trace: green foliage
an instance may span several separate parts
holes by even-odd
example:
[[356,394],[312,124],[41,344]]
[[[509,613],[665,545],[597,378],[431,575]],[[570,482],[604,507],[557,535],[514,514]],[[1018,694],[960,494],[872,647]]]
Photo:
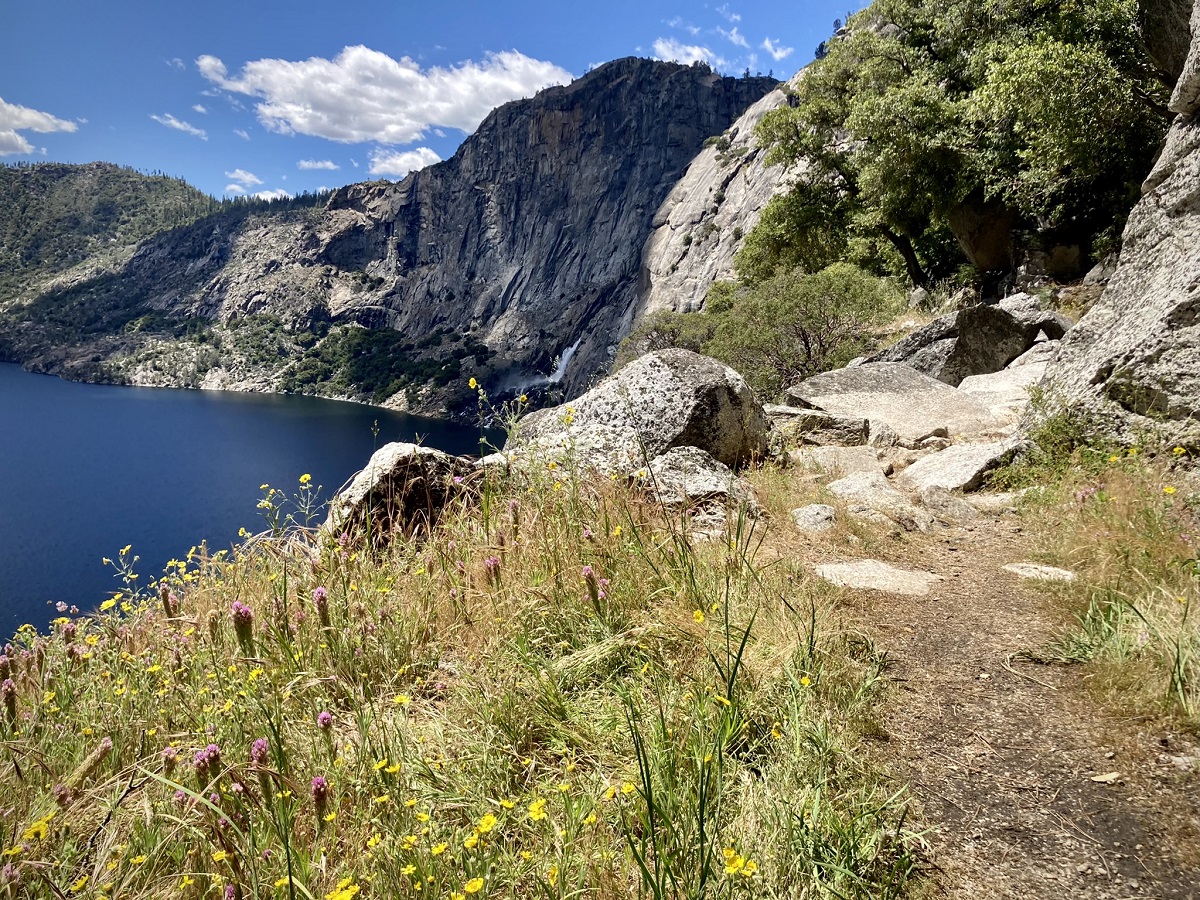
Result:
[[727,312],[715,316],[717,322],[705,352],[734,366],[764,398],[774,398],[787,386],[816,373],[840,366],[861,353],[870,340],[870,327],[894,316],[902,296],[893,285],[846,263],[837,263],[810,275],[795,268],[739,292]]
[[973,0],[878,0],[853,18],[848,34],[829,41],[826,55],[809,67],[796,89],[795,102],[768,113],[760,126],[760,137],[772,147],[770,159],[792,167],[799,177],[791,196],[773,201],[738,261],[743,277],[758,279],[798,264],[813,271],[835,259],[850,258],[849,246],[866,238],[857,263],[887,269],[897,257],[868,259],[873,244],[882,239],[890,244],[911,281],[920,285],[952,273],[963,257],[944,237],[956,211],[985,205],[1013,217],[1019,230],[1085,244],[1124,219],[1167,127],[1165,95],[1139,42],[1134,0],[1079,0],[1068,4],[1026,0],[978,3]]
[[312,393],[321,388],[323,393],[364,396],[379,402],[401,390],[431,383],[441,387],[460,377],[464,360],[471,359],[476,367],[484,365],[494,352],[472,335],[455,336],[447,329],[440,329],[418,342],[408,341],[401,333],[388,329],[369,329],[358,327],[344,327],[336,330],[307,350],[285,373],[281,385],[284,391]]
[[871,327],[889,320],[898,310],[902,295],[893,283],[845,263],[836,263],[810,275],[799,268],[783,271],[748,287],[720,280],[711,287],[703,313],[684,314],[661,312],[645,317],[621,345],[617,358],[618,367],[647,352],[675,346],[712,356],[737,369],[763,398],[774,398],[787,386],[813,374],[843,365],[871,345]]
[[702,353],[711,337],[715,322],[714,316],[703,314],[684,314],[664,311],[651,314],[640,320],[629,335],[621,342],[613,369],[618,369],[645,353],[675,347]]

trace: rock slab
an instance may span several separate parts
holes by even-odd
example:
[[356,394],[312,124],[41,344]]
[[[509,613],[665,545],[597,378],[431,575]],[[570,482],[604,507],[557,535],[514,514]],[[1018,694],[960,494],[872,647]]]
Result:
[[856,416],[868,419],[873,433],[879,425],[887,425],[902,441],[917,442],[942,428],[950,436],[990,434],[1004,429],[1008,423],[973,397],[899,362],[870,363],[820,374],[791,387],[787,392],[788,402],[843,416]]
[[791,516],[796,527],[803,532],[812,533],[818,533],[832,529],[836,522],[836,510],[827,504],[812,504],[791,510]]
[[818,576],[836,585],[855,589],[876,590],[888,593],[913,596],[924,596],[929,593],[933,585],[942,580],[941,576],[918,570],[900,569],[876,560],[864,560],[856,562],[815,565],[814,570]]
[[1009,461],[1021,447],[1021,442],[1014,440],[1002,440],[993,442],[956,445],[918,460],[913,463],[897,476],[896,483],[907,490],[918,491],[934,487],[955,491],[971,491],[981,487],[987,473]]

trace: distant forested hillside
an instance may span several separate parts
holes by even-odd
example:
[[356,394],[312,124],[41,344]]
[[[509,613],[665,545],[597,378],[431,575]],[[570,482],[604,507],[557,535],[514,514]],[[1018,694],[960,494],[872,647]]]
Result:
[[312,195],[273,201],[248,199],[217,200],[179,179],[158,173],[148,174],[110,163],[97,162],[80,165],[56,163],[0,165],[0,302],[10,298],[23,285],[37,278],[59,272],[102,252],[134,247],[145,238],[216,213],[315,204],[325,197]]

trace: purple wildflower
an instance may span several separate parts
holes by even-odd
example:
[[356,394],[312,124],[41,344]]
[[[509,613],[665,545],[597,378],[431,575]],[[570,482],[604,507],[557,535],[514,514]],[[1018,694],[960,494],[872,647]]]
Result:
[[323,586],[319,586],[313,592],[313,601],[317,611],[320,622],[323,628],[329,628],[331,625],[328,606],[328,592]]
[[15,682],[10,678],[6,678],[0,685],[0,700],[5,708],[10,724],[15,722],[17,711],[16,698],[17,692]]
[[178,753],[175,747],[171,746],[166,746],[161,753],[161,757],[163,762],[164,768],[168,775],[173,771],[178,760]]
[[494,555],[490,555],[484,559],[484,568],[489,581],[498,585],[500,582],[500,575],[501,561],[499,557]]
[[236,636],[244,651],[248,653],[253,653],[253,627],[254,615],[252,609],[240,601],[235,600],[231,607],[231,616]]
[[268,758],[269,746],[268,739],[261,737],[255,740],[251,747],[250,754],[251,762],[257,767],[261,767],[265,765]]
[[318,727],[327,732],[332,726],[333,722],[333,718],[331,713],[327,711],[321,711],[317,716],[316,720]]
[[317,816],[319,820],[323,819],[328,805],[329,795],[329,786],[327,780],[321,776],[317,776],[312,779],[310,787],[312,797]]
[[197,774],[201,781],[205,781],[214,775],[220,769],[220,747],[214,743],[210,743],[206,748],[196,753],[193,761]]

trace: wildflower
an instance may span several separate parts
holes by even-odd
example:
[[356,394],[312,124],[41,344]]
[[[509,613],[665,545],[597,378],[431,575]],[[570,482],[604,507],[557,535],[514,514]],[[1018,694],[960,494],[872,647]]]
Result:
[[85,874],[81,876],[74,882],[69,887],[70,892],[77,893],[83,890],[89,879],[89,876]]
[[400,706],[406,706],[411,704],[412,700],[410,696],[401,692],[393,697],[393,703]]
[[216,850],[211,853],[211,857],[214,863],[218,863],[224,861],[227,857],[226,851],[222,850]]
[[313,602],[318,614],[319,619],[323,628],[327,628],[331,627],[328,605],[328,591],[322,586],[318,586],[313,592]]
[[807,687],[811,685],[813,680],[808,676],[806,675],[801,677],[800,682],[801,686]]
[[447,843],[439,843],[431,848],[430,851],[431,855],[438,856],[445,852],[448,848]]
[[332,714],[328,711],[322,711],[317,715],[316,722],[318,727],[323,731],[327,732],[331,729],[333,722]]
[[692,616],[694,621],[698,624],[702,624],[705,620],[705,615],[702,610],[697,609],[693,611]]
[[17,690],[14,681],[10,678],[5,678],[0,685],[0,701],[4,705],[7,717],[11,726],[15,723],[17,715]]
[[536,821],[544,820],[547,816],[545,809],[547,800],[540,798],[534,800],[529,804],[528,811],[529,819]]
[[1163,487],[1163,493],[1169,496],[1175,494],[1177,489],[1173,486],[1168,485]]
[[257,768],[266,765],[269,748],[268,740],[264,737],[260,737],[255,740],[251,746],[250,755],[251,761]]
[[373,803],[379,805],[386,804],[391,802],[391,798],[390,794],[384,794],[373,798]]
[[476,390],[478,386],[478,383],[475,377],[471,377],[468,383],[470,390]]
[[343,878],[337,885],[334,890],[325,895],[326,900],[350,900],[360,892],[360,887],[349,878]]
[[500,581],[500,573],[501,561],[499,556],[491,555],[484,559],[484,567],[488,580],[498,585]]
[[300,485],[305,486],[310,485],[312,478],[311,474],[305,473],[300,476],[299,481]]
[[231,607],[231,616],[236,637],[244,652],[253,654],[253,627],[254,615],[252,609],[247,605],[235,600]]
[[636,786],[631,782],[625,781],[622,787],[622,794],[628,795],[636,790]]
[[184,875],[180,882],[179,887],[181,890],[191,886],[191,885],[195,884],[195,879],[187,875]]
[[388,766],[388,760],[386,757],[376,761],[373,766],[374,771],[378,771]]
[[465,849],[474,849],[478,844],[480,837],[479,831],[474,831],[462,842]]
[[481,834],[485,834],[494,829],[497,823],[497,817],[490,813],[483,816],[477,825],[477,829]]
[[528,402],[528,398],[526,394],[522,394],[518,399],[519,403],[523,404]]
[[474,894],[479,892],[484,886],[484,879],[480,877],[475,877],[470,880],[464,885],[463,890],[466,894]]
[[1180,446],[1175,446],[1172,451],[1173,455],[1177,456],[1182,456],[1187,452],[1186,449]]
[[329,786],[327,780],[321,776],[316,776],[311,780],[310,787],[311,794],[318,817],[324,818],[329,798]]

